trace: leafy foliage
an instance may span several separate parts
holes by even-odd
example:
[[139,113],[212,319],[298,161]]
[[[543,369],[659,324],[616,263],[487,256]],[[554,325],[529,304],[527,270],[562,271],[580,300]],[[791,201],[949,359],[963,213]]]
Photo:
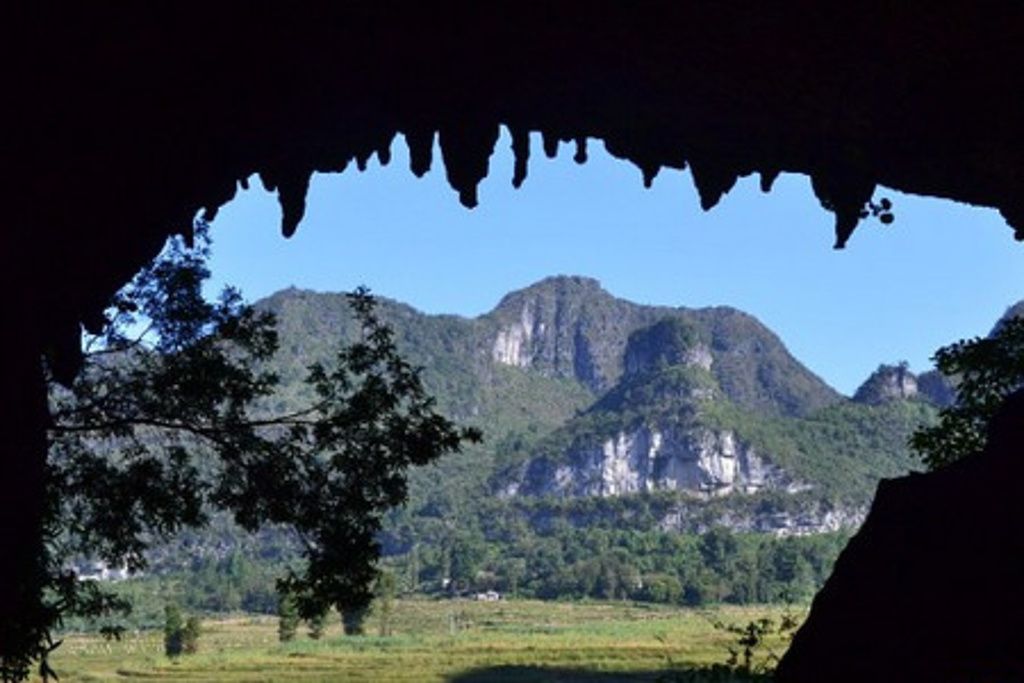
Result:
[[[623,599],[686,605],[769,602],[808,597],[823,581],[847,538],[844,533],[788,538],[718,528],[729,520],[780,517],[864,508],[879,476],[900,474],[915,465],[903,446],[913,428],[934,418],[934,410],[924,402],[904,401],[870,407],[841,401],[806,370],[791,372],[796,364],[778,341],[751,317],[728,309],[685,311],[650,309],[576,290],[582,300],[551,298],[571,318],[575,314],[594,343],[599,330],[611,330],[602,347],[589,347],[604,369],[622,361],[632,333],[640,362],[599,398],[583,381],[561,374],[570,359],[540,355],[531,369],[494,364],[490,355],[497,324],[516,320],[524,302],[514,297],[493,314],[471,321],[450,316],[424,316],[406,306],[383,300],[373,310],[378,320],[394,330],[392,341],[404,359],[425,365],[422,384],[437,397],[437,409],[482,429],[488,440],[410,471],[407,506],[388,511],[374,539],[381,544],[383,568],[397,579],[397,592],[498,591],[522,597]],[[651,418],[728,429],[814,489],[799,493],[769,492],[701,501],[668,491],[630,497],[556,500],[494,497],[493,475],[541,452],[555,452],[578,439],[591,439]],[[141,581],[175,586],[174,593],[188,609],[274,611],[274,577],[290,567],[305,548],[303,538],[280,527],[264,527],[257,544],[222,515],[214,515],[208,536],[186,530],[178,542],[148,556],[159,576]],[[281,378],[274,394],[257,400],[257,416],[294,415],[321,401],[315,385],[303,382],[313,362],[327,368],[337,363],[335,345],[366,342],[366,331],[344,296],[289,290],[260,303],[256,310],[276,314],[281,348],[260,368]],[[710,371],[689,362],[685,353],[692,343],[706,344],[716,358]],[[366,610],[345,609],[349,630],[361,630]],[[668,514],[684,519],[678,530],[660,528]],[[196,459],[201,473],[210,457]],[[140,593],[131,585],[123,585],[123,593]],[[374,616],[382,616],[379,595]]]
[[282,593],[279,597],[278,608],[278,638],[280,642],[288,642],[294,639],[296,635],[300,619],[294,598],[290,595],[286,593]]
[[725,402],[705,404],[701,415],[710,425],[734,431],[743,440],[754,445],[798,480],[813,483],[820,494],[830,501],[863,505],[869,502],[879,478],[900,475],[920,467],[906,447],[908,439],[920,426],[933,424],[936,418],[936,409],[924,401],[899,401],[877,406],[849,403],[827,407],[804,418],[786,419],[750,413]]
[[[760,383],[740,379],[748,371],[772,376],[771,363],[786,363],[784,349],[776,352],[751,317],[716,309],[696,312],[692,319],[653,323],[635,335],[636,366],[599,399],[575,379],[546,375],[548,366],[521,368],[492,363],[488,352],[495,332],[488,317],[473,321],[447,316],[424,316],[403,305],[382,300],[377,313],[394,331],[402,356],[427,365],[422,378],[442,409],[482,428],[488,440],[410,472],[408,506],[389,511],[379,536],[385,568],[397,577],[400,591],[434,593],[495,589],[518,596],[551,598],[614,597],[675,604],[748,603],[808,597],[823,581],[847,537],[843,533],[792,539],[715,528],[731,520],[785,518],[864,510],[879,476],[899,475],[916,465],[905,449],[906,438],[919,424],[934,419],[935,409],[921,401],[901,401],[875,406],[835,401],[799,417],[748,407],[762,404]],[[631,497],[557,500],[495,497],[496,472],[511,470],[539,452],[557,454],[577,440],[612,434],[639,421],[655,420],[730,430],[812,489],[798,493],[780,491],[702,500],[666,491]],[[282,566],[295,554],[282,534],[270,535],[257,547],[227,526],[210,539],[190,536],[188,544],[167,551],[161,566],[172,572],[193,568],[182,598],[218,609],[242,603],[257,607],[271,583],[266,566]],[[291,290],[274,295],[259,308],[277,313],[283,346],[270,365],[286,386],[270,399],[275,410],[295,411],[314,394],[300,381],[300,369],[315,361],[328,363],[333,342],[355,343],[359,338],[358,322],[338,296]],[[220,560],[191,560],[189,547],[210,547],[229,538],[236,548]],[[708,344],[717,355],[711,371],[690,362],[687,351],[693,343]],[[587,321],[596,326],[605,312],[599,299],[586,299]],[[740,402],[722,387],[723,380],[750,390]],[[786,385],[770,384],[783,395],[792,394],[802,379],[789,377]],[[242,573],[230,567],[240,553],[254,566]],[[671,514],[683,520],[677,530],[660,529]],[[753,340],[731,340],[732,333],[753,335]],[[776,358],[762,369],[757,358]],[[669,349],[660,349],[658,339],[668,339]],[[624,331],[621,350],[630,343]]]
[[181,632],[182,650],[183,654],[197,654],[199,647],[198,643],[202,632],[202,626],[200,618],[196,615],[189,615]]
[[379,636],[384,637],[392,635],[392,623],[394,615],[394,604],[397,587],[397,582],[395,576],[392,572],[384,570],[379,575],[375,589],[376,600],[374,610],[379,621]]
[[180,608],[175,604],[169,604],[165,607],[164,638],[164,652],[167,657],[176,657],[182,655],[184,648],[184,640],[183,636],[184,624]]
[[325,629],[328,615],[327,611],[313,616],[308,621],[308,634],[310,639],[317,640],[322,637]]
[[4,649],[3,677],[24,678],[31,658],[41,659],[43,677],[51,674],[45,659],[52,646],[48,632],[67,615],[95,616],[129,608],[128,602],[90,583],[78,582],[66,565],[75,556],[98,557],[112,565],[138,570],[147,566],[146,550],[154,541],[208,521],[210,510],[228,510],[241,527],[253,533],[266,524],[287,525],[299,535],[306,564],[280,578],[281,588],[295,597],[300,614],[308,619],[332,606],[361,607],[369,603],[379,550],[376,540],[384,513],[407,497],[406,468],[430,462],[480,437],[475,429],[460,429],[437,413],[416,369],[397,353],[392,330],[375,317],[375,300],[360,288],[348,298],[358,325],[358,340],[337,352],[331,364],[314,363],[307,371],[307,402],[284,415],[267,410],[280,378],[266,367],[279,346],[272,315],[244,304],[239,293],[229,288],[213,303],[202,296],[209,246],[205,225],[199,224],[194,249],[177,240],[114,298],[103,334],[85,339],[85,368],[69,388],[52,386],[50,452],[47,467],[48,601],[25,619],[44,624],[37,640],[18,652]]
[[938,424],[918,431],[912,436],[911,445],[929,469],[938,469],[979,451],[985,447],[987,425],[1007,396],[1024,385],[1024,318],[1008,317],[1000,323],[989,337],[964,340],[939,349],[934,357],[937,368],[944,376],[956,378],[957,401],[954,405],[941,410]]

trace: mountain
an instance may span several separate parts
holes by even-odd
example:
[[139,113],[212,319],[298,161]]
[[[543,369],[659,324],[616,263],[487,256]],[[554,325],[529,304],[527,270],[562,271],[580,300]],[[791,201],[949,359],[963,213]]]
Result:
[[918,396],[920,390],[918,377],[911,372],[906,362],[895,365],[883,364],[858,388],[852,399],[856,402],[872,405],[878,405],[900,400],[908,400]]
[[998,332],[1006,322],[1012,319],[1020,317],[1024,314],[1024,300],[1021,300],[1010,306],[1007,309],[993,327],[988,336],[992,336]]
[[[853,400],[860,403],[876,405],[893,401],[911,399],[917,397],[941,408],[953,405],[956,399],[956,381],[935,369],[916,375],[910,372],[905,362],[894,365],[882,364],[855,392]],[[1008,307],[989,332],[988,337],[996,335],[1008,321],[1024,315],[1024,299]]]
[[[401,577],[405,590],[435,592],[493,588],[534,597],[615,597],[688,603],[770,601],[809,595],[824,579],[850,531],[860,523],[880,478],[906,473],[917,465],[905,446],[914,429],[935,419],[936,410],[920,387],[914,396],[909,376],[884,365],[855,401],[840,395],[792,356],[778,337],[753,316],[728,307],[691,308],[641,305],[612,296],[590,277],[552,277],[506,295],[492,311],[474,318],[424,314],[400,302],[378,299],[378,315],[393,328],[400,352],[423,370],[424,383],[448,417],[483,430],[484,442],[410,473],[408,505],[390,512],[380,541],[386,566]],[[278,528],[251,540],[224,518],[214,528],[153,552],[155,573],[191,570],[187,600],[206,609],[273,604],[272,568],[294,561],[297,540]],[[338,348],[360,334],[344,296],[290,288],[256,303],[277,316],[280,348],[271,365],[283,383],[266,408],[277,412],[297,407],[309,396],[302,380],[310,363],[330,360]],[[250,588],[239,585],[237,576],[258,577]],[[213,579],[233,576],[230,591]]]
[[840,395],[796,361],[776,336],[753,317],[729,307],[695,309],[645,306],[618,299],[603,290],[595,279],[577,277],[552,277],[505,296],[495,309],[481,319],[497,329],[490,350],[494,362],[535,371],[545,375],[576,379],[597,394],[613,387],[625,370],[627,342],[632,334],[667,318],[684,321],[698,333],[715,361],[712,372],[731,400],[747,407],[777,414],[800,415],[841,400]]
[[[823,504],[843,507],[852,523],[867,504],[878,478],[902,473],[915,466],[904,445],[914,427],[933,418],[928,405],[863,405],[847,400],[792,357],[778,337],[752,316],[726,306],[696,309],[639,305],[610,295],[596,280],[580,277],[552,277],[506,295],[491,312],[475,318],[424,315],[403,304],[381,299],[379,313],[395,329],[400,348],[411,361],[424,367],[424,382],[450,417],[483,428],[486,444],[413,474],[411,507],[431,509],[471,508],[495,494],[508,498],[631,496],[659,491],[679,496],[680,505],[698,506],[710,499],[733,495],[783,494],[796,509],[817,510]],[[326,359],[337,343],[353,339],[356,332],[344,296],[289,289],[259,302],[258,307],[276,313],[282,344],[276,367],[286,384],[279,408],[296,399],[301,390],[295,382],[309,362]],[[787,529],[771,510],[761,518],[728,522],[736,527]],[[800,529],[818,528],[805,519]]]

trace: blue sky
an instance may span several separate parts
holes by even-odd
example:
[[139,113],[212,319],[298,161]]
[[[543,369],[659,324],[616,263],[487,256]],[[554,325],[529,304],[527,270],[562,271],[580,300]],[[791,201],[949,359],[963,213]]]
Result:
[[567,144],[555,160],[544,158],[539,139],[534,140],[529,176],[520,190],[511,188],[512,162],[509,137],[503,131],[476,209],[464,209],[447,183],[437,150],[432,171],[419,180],[408,171],[407,149],[401,137],[394,142],[392,163],[382,168],[373,160],[367,171],[317,176],[312,182],[305,218],[290,241],[280,237],[277,200],[256,182],[221,211],[213,225],[215,282],[235,284],[252,300],[291,285],[323,291],[344,291],[364,283],[377,293],[409,303],[424,312],[475,316],[492,308],[504,293],[554,274],[595,276],[610,293],[636,302],[680,306],[730,305],[751,313],[775,331],[796,357],[840,391],[850,394],[879,363],[908,360],[914,370],[925,370],[936,347],[963,337],[985,334],[1007,306],[1024,296],[1024,250],[995,211],[879,190],[894,201],[895,224],[883,227],[875,220],[861,225],[845,251],[833,251],[832,216],[819,207],[806,176],[782,175],[769,195],[761,194],[755,176],[741,180],[713,211],[702,213],[688,172],[662,171],[651,189],[643,188],[638,168],[606,154],[600,141],[590,141],[588,163],[577,165]]

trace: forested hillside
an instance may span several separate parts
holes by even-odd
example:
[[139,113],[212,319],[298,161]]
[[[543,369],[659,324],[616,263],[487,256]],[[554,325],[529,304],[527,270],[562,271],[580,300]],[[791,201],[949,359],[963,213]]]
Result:
[[[622,597],[669,602],[760,601],[806,596],[823,580],[849,532],[859,524],[879,478],[898,475],[916,467],[905,445],[912,430],[935,419],[933,400],[926,393],[883,391],[892,383],[888,374],[870,377],[855,401],[842,396],[794,359],[777,336],[750,315],[727,307],[696,309],[643,306],[613,297],[593,279],[555,276],[505,296],[491,312],[476,318],[425,315],[406,305],[381,299],[378,314],[394,328],[401,352],[423,370],[424,382],[448,417],[483,430],[484,442],[412,473],[408,505],[393,512],[382,541],[386,565],[399,576],[401,589],[434,592],[492,589],[533,597]],[[186,589],[208,609],[267,608],[269,568],[292,562],[295,541],[283,530],[269,530],[258,539],[246,539],[225,519],[212,532],[190,535],[154,553],[155,573],[198,571]],[[267,408],[286,410],[307,390],[301,380],[309,364],[326,359],[358,333],[344,295],[287,289],[257,303],[277,316],[281,347],[273,363],[284,387]],[[232,587],[226,594],[216,581],[223,573]]]

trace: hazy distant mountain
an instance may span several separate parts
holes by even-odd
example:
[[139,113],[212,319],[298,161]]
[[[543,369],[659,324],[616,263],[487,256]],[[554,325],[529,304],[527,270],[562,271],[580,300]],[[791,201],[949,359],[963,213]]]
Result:
[[1024,300],[1021,300],[1010,306],[995,324],[989,334],[991,336],[998,332],[1005,323],[1009,320],[1020,317],[1024,314]]

